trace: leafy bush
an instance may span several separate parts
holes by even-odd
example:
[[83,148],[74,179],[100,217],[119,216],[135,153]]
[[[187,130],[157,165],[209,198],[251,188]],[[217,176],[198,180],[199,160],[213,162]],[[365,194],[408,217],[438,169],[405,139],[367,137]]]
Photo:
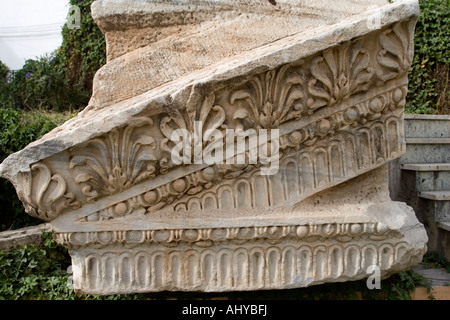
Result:
[[7,77],[10,72],[9,68],[3,63],[0,60],[0,86],[5,85],[7,81]]
[[81,28],[77,29],[68,27],[67,22],[64,26],[62,30],[63,41],[61,47],[56,51],[61,64],[67,70],[66,75],[72,85],[76,85],[82,88],[90,97],[92,93],[92,82],[96,71],[106,63],[106,42],[103,34],[95,23],[91,15],[90,7],[94,0],[70,0],[70,4],[78,6],[81,14]]
[[9,100],[8,93],[8,78],[11,73],[9,69],[5,64],[0,61],[0,106],[5,105],[7,100]]
[[441,268],[446,270],[446,272],[450,273],[450,262],[445,259],[444,257],[440,256],[437,252],[433,251],[426,253],[423,259],[423,264],[425,268],[430,269],[439,269]]
[[406,113],[432,113],[450,114],[450,108],[448,80],[449,80],[450,40],[450,0],[420,0],[420,15],[416,26],[415,35],[415,54],[412,66],[409,72],[409,84],[408,99],[406,107]]
[[92,18],[89,7],[94,0],[71,0],[70,4],[79,6],[81,10],[81,29],[69,29],[66,22],[62,30],[63,41],[61,47],[52,54],[33,60],[27,60],[21,69],[13,73],[10,81],[6,81],[6,75],[10,72],[0,61],[0,106],[28,110],[41,109],[59,111],[69,111],[82,109],[87,105],[92,92],[92,83],[95,72],[106,62],[106,46],[104,37]]
[[37,60],[27,60],[22,68],[14,73],[12,79],[6,84],[6,92],[9,96],[3,101],[3,105],[28,110],[40,109],[60,111],[78,109],[84,107],[89,97],[89,93],[84,91],[78,85],[71,85],[66,76],[66,72],[64,66],[59,63],[57,56],[42,56]]
[[44,242],[42,246],[34,245],[27,245],[18,247],[14,250],[8,251],[0,251],[0,300],[35,299],[74,299],[76,296],[67,284],[70,274],[67,273],[67,269],[70,265],[70,261],[67,250],[57,244],[51,238],[50,233],[44,234]]
[[[52,113],[41,110],[35,110],[31,112],[2,107],[0,105],[0,163],[10,154],[24,148],[26,145],[39,138],[46,133],[67,120],[74,115],[67,113]],[[0,230],[10,229],[11,227],[18,228],[36,224],[41,221],[31,217],[24,213],[23,207],[11,183],[5,179],[1,179],[0,184],[0,206],[2,209],[0,213]]]
[[71,300],[79,299],[114,300],[119,300],[141,299],[145,296],[141,294],[125,295],[97,296],[80,294],[76,294],[71,287],[71,272],[69,268],[71,264],[71,259],[67,249],[55,242],[49,232],[42,232],[43,241],[42,245],[27,245],[19,246],[10,251],[0,251],[0,300],[28,300],[32,299]]
[[[34,60],[27,60],[22,69],[12,73],[4,64],[0,62],[0,163],[10,154],[20,150],[52,129],[61,124],[71,116],[72,110],[76,111],[82,108],[87,104],[92,93],[92,80],[95,73],[106,61],[105,54],[105,42],[104,37],[93,20],[90,13],[90,6],[93,0],[71,0],[70,4],[79,6],[81,10],[81,29],[69,29],[66,23],[62,29],[63,42],[60,48],[53,54]],[[0,231],[13,227],[18,228],[37,224],[39,221],[26,215],[13,187],[6,179],[0,179],[0,204],[3,209],[0,215]],[[69,111],[61,114],[46,111],[49,110],[58,112]]]

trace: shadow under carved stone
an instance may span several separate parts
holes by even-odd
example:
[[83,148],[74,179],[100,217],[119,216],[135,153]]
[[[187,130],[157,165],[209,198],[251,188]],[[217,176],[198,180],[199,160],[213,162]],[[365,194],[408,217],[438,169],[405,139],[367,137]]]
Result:
[[69,248],[72,257],[74,290],[94,294],[164,291],[222,291],[297,288],[321,283],[361,279],[371,275],[370,266],[378,266],[383,277],[408,268],[420,262],[426,249],[427,235],[410,207],[389,198],[387,163],[405,153],[403,115],[407,87],[407,72],[413,58],[413,33],[418,11],[417,1],[375,1],[354,3],[346,0],[335,8],[327,1],[317,1],[307,4],[292,0],[278,1],[276,7],[265,1],[246,0],[233,7],[226,1],[198,1],[189,5],[167,1],[96,0],[92,7],[93,16],[107,38],[108,62],[96,75],[93,95],[88,107],[76,117],[4,161],[0,167],[0,174],[11,181],[29,214],[50,222],[55,240]]

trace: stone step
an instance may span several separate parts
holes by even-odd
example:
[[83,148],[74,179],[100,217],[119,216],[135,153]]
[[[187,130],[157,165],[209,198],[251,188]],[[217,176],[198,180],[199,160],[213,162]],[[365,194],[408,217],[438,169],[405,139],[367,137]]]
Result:
[[425,145],[432,144],[450,144],[450,138],[448,137],[418,137],[414,138],[406,138],[406,143],[409,144],[427,144]]
[[431,200],[440,201],[450,201],[450,191],[427,191],[425,192],[419,192],[419,197]]
[[426,268],[423,263],[421,263],[411,268],[412,270],[419,274],[423,277],[428,280],[431,286],[431,290],[429,292],[426,287],[422,286],[417,287],[411,292],[410,292],[412,300],[430,300],[431,298],[435,300],[450,300],[450,273],[443,268]]
[[400,162],[404,164],[419,163],[450,163],[450,137],[424,137],[417,137],[413,138],[408,136],[406,139],[406,153],[401,157]]
[[433,201],[434,215],[434,221],[438,223],[448,223],[444,226],[444,230],[446,225],[450,223],[450,191],[426,191],[420,192],[418,194],[419,197]]
[[413,270],[418,273],[422,276],[430,281],[433,287],[438,286],[449,286],[450,284],[450,273],[446,272],[446,270],[442,268],[425,268],[425,266],[421,263],[411,268]]
[[437,226],[442,229],[450,232],[450,222],[441,222],[437,223]]
[[410,138],[417,137],[430,137],[434,138],[445,137],[450,137],[450,116],[446,115],[405,115],[405,136]]
[[417,192],[432,191],[441,191],[450,190],[450,163],[428,163],[420,164],[415,163],[411,164],[401,164],[400,166],[402,170],[416,171],[416,182],[415,186]]
[[404,115],[405,126],[406,153],[401,157],[400,162],[404,164],[419,163],[450,163],[450,115]]
[[422,172],[443,171],[450,171],[450,163],[411,163],[409,164],[401,164],[401,169],[406,170],[418,171]]
[[41,235],[43,231],[50,232],[51,228],[50,224],[45,223],[35,226],[27,227],[19,229],[11,230],[0,232],[0,250],[11,250],[16,246],[32,244],[41,244]]
[[442,144],[438,143],[434,143],[434,141],[428,141],[428,143],[410,143],[407,139],[406,149],[406,153],[400,157],[400,164],[412,164],[435,163],[450,163],[450,144],[445,143]]

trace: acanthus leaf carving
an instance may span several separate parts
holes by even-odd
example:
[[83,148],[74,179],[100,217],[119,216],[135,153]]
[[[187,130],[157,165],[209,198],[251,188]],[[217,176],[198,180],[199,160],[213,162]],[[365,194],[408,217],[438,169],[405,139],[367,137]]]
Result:
[[378,52],[377,59],[382,69],[377,71],[378,85],[381,85],[387,81],[396,78],[399,74],[406,73],[412,62],[413,56],[413,42],[411,37],[415,23],[412,19],[408,21],[400,22],[380,33],[379,38],[379,43],[382,49]]
[[152,150],[156,150],[156,140],[149,134],[153,121],[148,118],[136,119],[136,123],[127,126],[123,128],[117,128],[113,130],[108,134],[91,140],[80,147],[74,148],[71,151],[72,156],[69,165],[70,170],[75,172],[75,181],[81,185],[81,191],[87,198],[88,202],[105,195],[111,195],[129,188],[143,180],[155,177],[156,165],[157,160]]
[[360,92],[367,91],[374,72],[373,68],[369,66],[370,62],[370,56],[368,51],[363,46],[364,42],[361,38],[353,41],[347,42],[339,46],[325,50],[322,55],[317,57],[312,60],[310,70],[313,77],[308,83],[308,90],[310,97],[307,102],[308,109],[316,109],[325,106],[331,106],[339,102],[343,99],[353,94]]
[[[187,103],[185,115],[179,110],[175,110],[168,113],[160,122],[160,130],[164,137],[161,141],[160,146],[162,150],[168,153],[172,153],[174,148],[179,141],[175,141],[176,138],[181,138],[183,143],[190,147],[179,150],[179,155],[184,159],[184,163],[190,163],[197,156],[193,153],[197,150],[202,150],[218,142],[214,140],[214,136],[218,131],[222,131],[227,127],[225,124],[225,111],[223,107],[215,103],[215,96],[213,92],[200,98],[197,94],[193,94]],[[167,157],[163,157],[164,163],[166,169],[172,166]],[[191,154],[184,154],[185,150],[187,153],[189,149]]]
[[[252,124],[254,128],[261,129],[267,129],[276,128],[282,123],[292,120],[299,120],[304,112],[304,102],[305,96],[303,86],[304,80],[304,76],[301,69],[296,67],[304,62],[302,60],[295,64],[287,64],[280,68],[271,70],[253,77],[241,86],[231,92],[229,99],[230,104],[238,107],[233,116],[233,120],[238,120],[241,124],[245,119]],[[245,129],[245,125],[240,125]]]

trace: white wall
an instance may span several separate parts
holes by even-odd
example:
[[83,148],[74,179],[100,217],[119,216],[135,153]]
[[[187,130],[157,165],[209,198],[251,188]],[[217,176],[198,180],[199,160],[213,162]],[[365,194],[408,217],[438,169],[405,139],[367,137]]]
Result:
[[34,59],[45,54],[53,51],[59,47],[62,41],[61,30],[66,18],[69,6],[69,0],[0,0],[0,60],[13,70],[21,69],[26,59]]

